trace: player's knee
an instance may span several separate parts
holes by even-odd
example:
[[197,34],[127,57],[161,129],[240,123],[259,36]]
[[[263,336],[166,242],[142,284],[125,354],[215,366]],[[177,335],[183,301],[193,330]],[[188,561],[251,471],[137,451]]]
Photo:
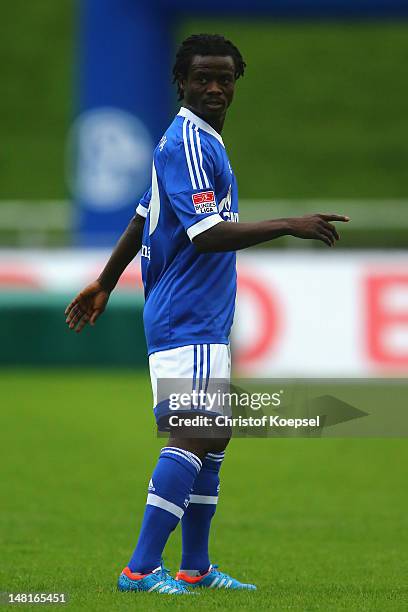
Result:
[[202,459],[208,452],[217,453],[223,452],[229,443],[231,437],[231,433],[229,430],[224,432],[222,436],[201,438],[181,438],[174,436],[170,436],[168,443],[168,446],[172,446],[190,451],[200,458]]
[[206,445],[206,452],[219,453],[223,452],[226,448],[231,438],[229,431],[224,437],[219,437],[206,440],[207,444]]
[[229,439],[219,439],[217,440],[212,440],[206,449],[206,452],[216,453],[220,453],[224,451],[228,445]]

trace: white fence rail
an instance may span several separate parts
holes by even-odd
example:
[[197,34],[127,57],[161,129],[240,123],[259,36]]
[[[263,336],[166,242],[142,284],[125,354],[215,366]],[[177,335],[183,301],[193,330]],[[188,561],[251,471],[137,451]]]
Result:
[[[341,227],[342,232],[348,234],[357,230],[369,232],[391,232],[397,230],[408,229],[408,200],[352,200],[348,199],[334,200],[317,199],[313,200],[257,200],[241,199],[240,204],[240,219],[245,221],[294,216],[315,212],[336,212],[350,216],[352,222]],[[70,244],[74,215],[74,207],[69,200],[44,200],[40,201],[18,200],[0,200],[0,245],[5,246],[32,247],[39,246],[66,246]],[[313,245],[310,241],[302,242],[302,248]],[[283,247],[290,241],[280,243]],[[294,242],[290,242],[291,246],[295,246]]]

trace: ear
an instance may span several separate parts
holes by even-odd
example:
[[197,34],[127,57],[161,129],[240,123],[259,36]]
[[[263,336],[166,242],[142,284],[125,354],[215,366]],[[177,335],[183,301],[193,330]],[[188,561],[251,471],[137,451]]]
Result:
[[180,89],[183,93],[184,95],[185,83],[185,79],[179,78],[177,82]]

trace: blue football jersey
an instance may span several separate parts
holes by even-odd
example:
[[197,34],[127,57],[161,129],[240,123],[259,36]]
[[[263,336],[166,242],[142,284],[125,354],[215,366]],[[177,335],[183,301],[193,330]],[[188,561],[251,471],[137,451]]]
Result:
[[135,212],[146,218],[141,255],[143,281],[145,292],[144,323],[149,354],[159,351],[191,344],[217,343],[228,344],[234,314],[236,291],[236,252],[199,253],[192,241],[196,236],[223,221],[238,222],[238,197],[236,181],[221,136],[208,124],[183,106],[154,151],[151,187],[141,200]]

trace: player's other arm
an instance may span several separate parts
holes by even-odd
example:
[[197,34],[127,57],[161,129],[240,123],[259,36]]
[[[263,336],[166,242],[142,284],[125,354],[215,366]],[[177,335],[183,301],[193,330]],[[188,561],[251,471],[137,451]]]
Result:
[[70,329],[80,332],[87,323],[94,325],[96,320],[105,309],[111,293],[125,269],[138,253],[142,244],[142,237],[145,220],[143,216],[136,214],[131,221],[119,240],[100,276],[80,292],[65,309],[66,321]]
[[348,222],[349,218],[345,216],[336,214],[314,214],[300,217],[266,220],[253,223],[240,223],[220,222],[209,229],[199,234],[193,239],[193,243],[200,252],[215,252],[240,250],[287,235],[305,239],[317,239],[332,247],[339,238],[336,228],[331,222],[335,221]]

